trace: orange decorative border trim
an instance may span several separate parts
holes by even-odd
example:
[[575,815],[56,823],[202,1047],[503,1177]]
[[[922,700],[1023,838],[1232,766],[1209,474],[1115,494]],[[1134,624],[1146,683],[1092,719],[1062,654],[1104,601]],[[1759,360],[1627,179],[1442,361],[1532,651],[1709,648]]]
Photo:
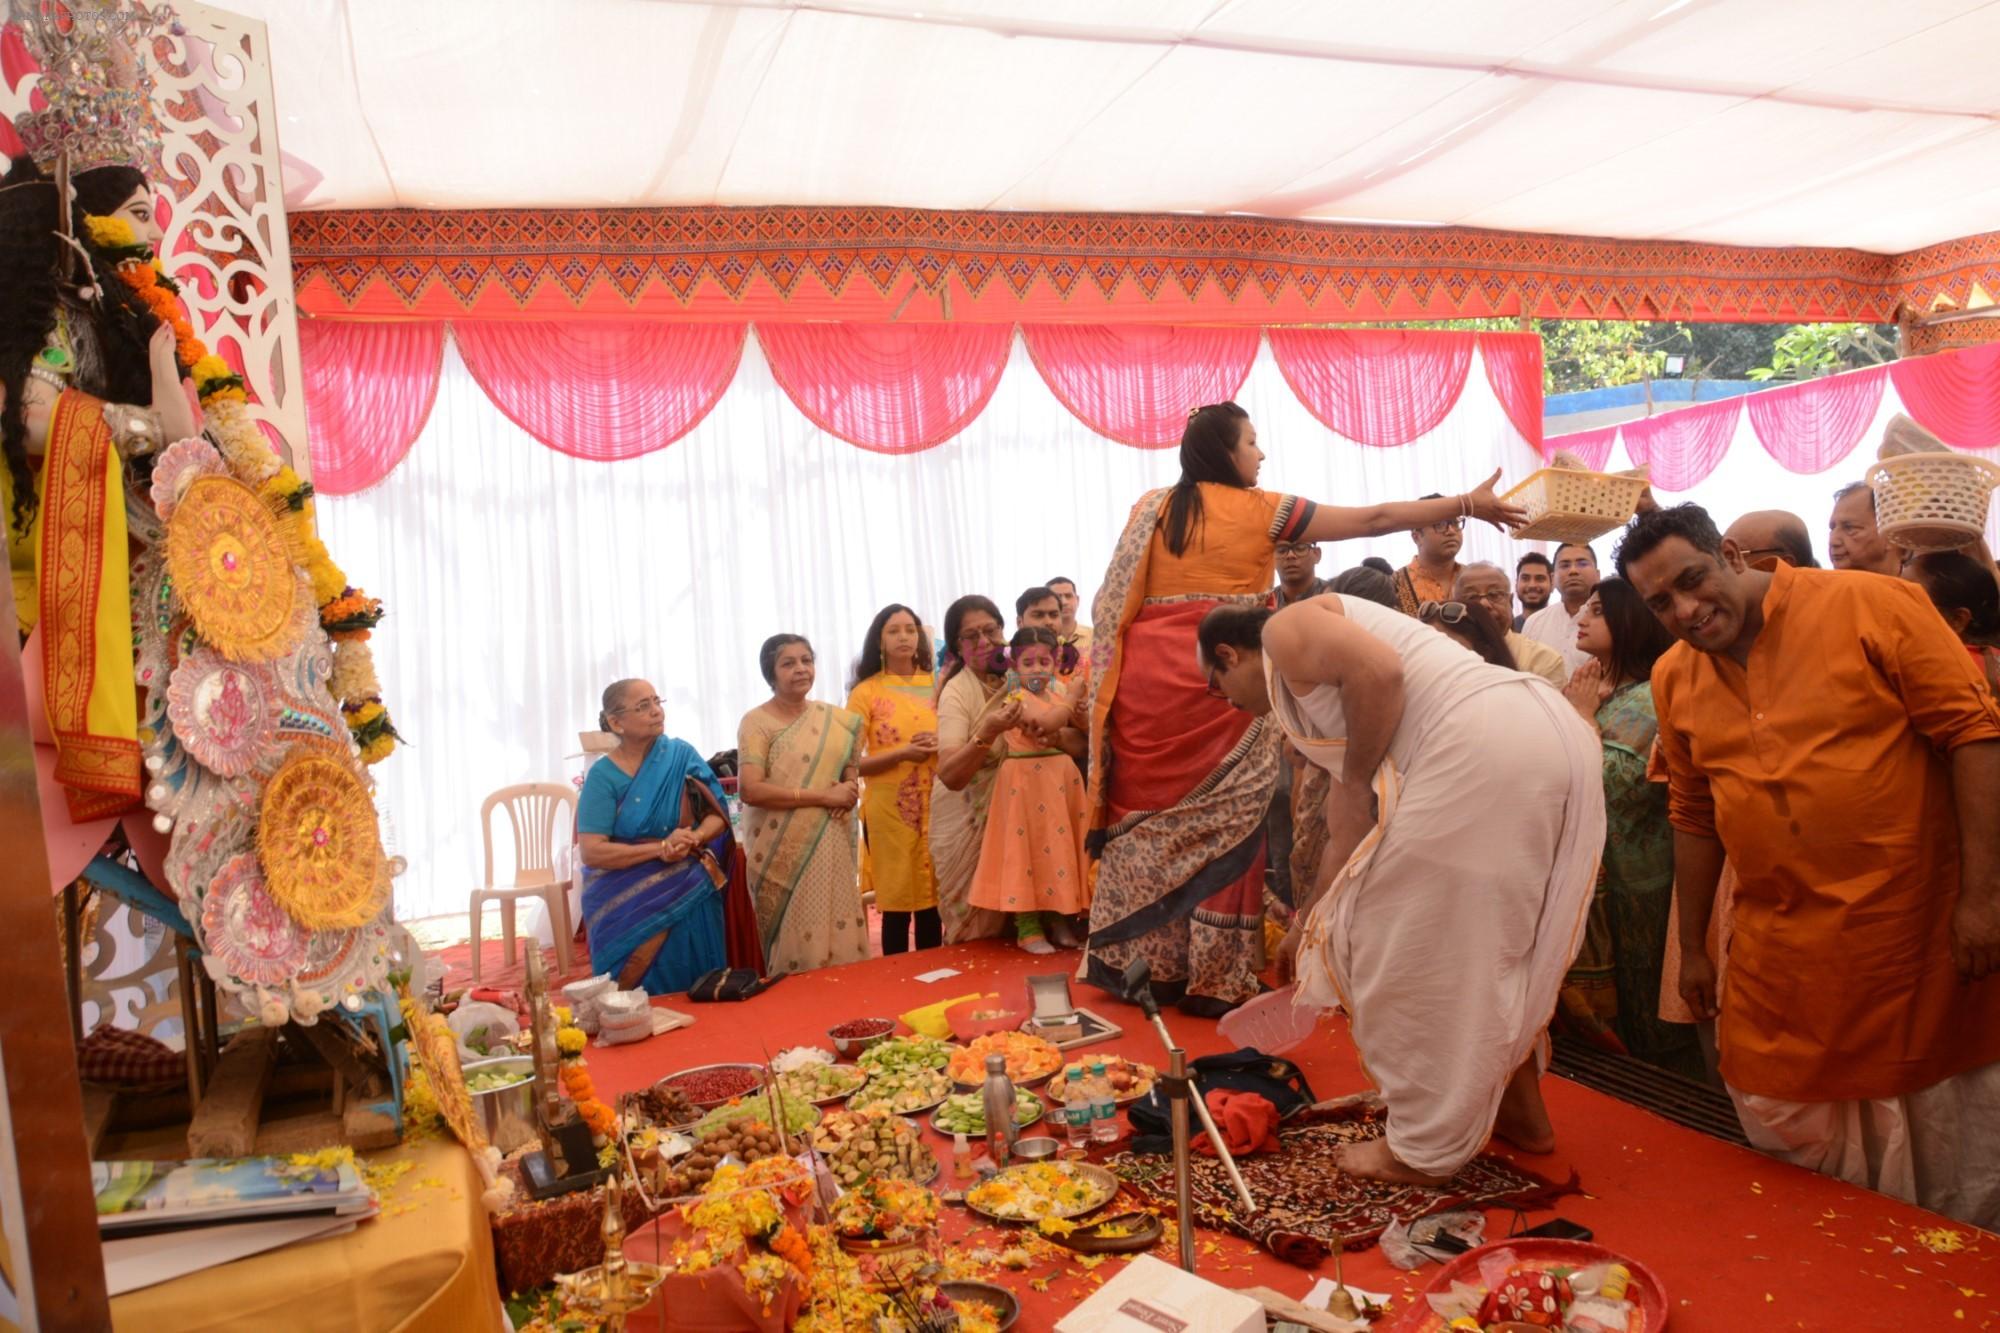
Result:
[[90,700],[97,687],[96,615],[103,571],[102,529],[110,500],[104,478],[114,445],[99,402],[73,389],[60,396],[48,423],[40,555],[40,610],[46,715],[58,750],[54,776],[64,787],[73,822],[136,808],[142,787],[141,753],[135,738],[92,734],[89,722]]
[[862,207],[585,210],[316,211],[291,215],[292,261],[303,307],[331,317],[559,316],[581,314],[706,319],[762,317],[958,320],[1323,322],[1492,316],[1725,320],[1895,320],[1902,306],[1924,312],[1941,295],[1963,304],[1975,282],[2000,291],[2000,232],[1983,233],[1896,256],[1829,248],[1754,248],[1446,228],[1369,227],[1224,216],[971,212]]

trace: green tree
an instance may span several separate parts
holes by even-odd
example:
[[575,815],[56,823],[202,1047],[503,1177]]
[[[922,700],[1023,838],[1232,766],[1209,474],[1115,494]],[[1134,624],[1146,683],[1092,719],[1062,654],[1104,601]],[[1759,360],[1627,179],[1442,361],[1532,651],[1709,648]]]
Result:
[[1803,380],[1894,359],[1899,351],[1892,334],[1863,323],[1833,323],[1792,325],[1776,339],[1769,362],[1751,369],[1747,375],[1754,380]]

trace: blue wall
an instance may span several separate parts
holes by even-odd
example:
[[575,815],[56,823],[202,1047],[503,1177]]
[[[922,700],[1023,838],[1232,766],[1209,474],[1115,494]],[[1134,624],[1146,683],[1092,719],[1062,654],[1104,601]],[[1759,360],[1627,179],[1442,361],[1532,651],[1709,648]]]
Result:
[[[1651,382],[1651,395],[1654,402],[1705,403],[1743,395],[1774,386],[1761,381],[1739,380],[1696,380],[1662,379]],[[1639,382],[1627,385],[1549,396],[1545,398],[1543,416],[1548,418],[1642,404],[1646,401],[1647,387]]]

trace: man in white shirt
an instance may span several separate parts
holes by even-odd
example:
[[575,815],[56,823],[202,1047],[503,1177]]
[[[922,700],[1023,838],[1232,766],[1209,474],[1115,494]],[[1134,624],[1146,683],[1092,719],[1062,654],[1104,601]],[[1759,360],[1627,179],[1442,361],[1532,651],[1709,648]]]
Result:
[[1554,578],[1560,599],[1529,617],[1520,631],[1529,638],[1561,652],[1570,674],[1592,658],[1577,647],[1576,621],[1600,577],[1594,551],[1587,544],[1563,543],[1554,551]]

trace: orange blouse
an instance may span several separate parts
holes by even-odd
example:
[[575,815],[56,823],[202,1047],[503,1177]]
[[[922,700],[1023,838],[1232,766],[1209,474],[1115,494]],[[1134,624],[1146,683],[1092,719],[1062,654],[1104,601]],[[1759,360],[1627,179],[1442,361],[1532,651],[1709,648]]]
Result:
[[1916,585],[1861,574],[1780,567],[1764,598],[1764,625],[1744,666],[1678,643],[1657,663],[1653,684],[1672,823],[1683,832],[1719,838],[1740,880],[1718,1034],[1723,1077],[1744,1092],[1797,1101],[1871,1099],[1915,1091],[2000,1058],[2000,976],[1969,985],[1959,982],[1950,957],[1951,919],[1959,887],[1959,835],[1947,754],[1962,745],[2000,741],[2000,711],[1973,664]]
[[1152,535],[1143,593],[1146,598],[1269,594],[1275,575],[1275,545],[1282,541],[1298,539],[1316,508],[1311,502],[1279,493],[1202,483],[1203,518],[1185,552],[1176,557],[1166,547],[1164,516]]

